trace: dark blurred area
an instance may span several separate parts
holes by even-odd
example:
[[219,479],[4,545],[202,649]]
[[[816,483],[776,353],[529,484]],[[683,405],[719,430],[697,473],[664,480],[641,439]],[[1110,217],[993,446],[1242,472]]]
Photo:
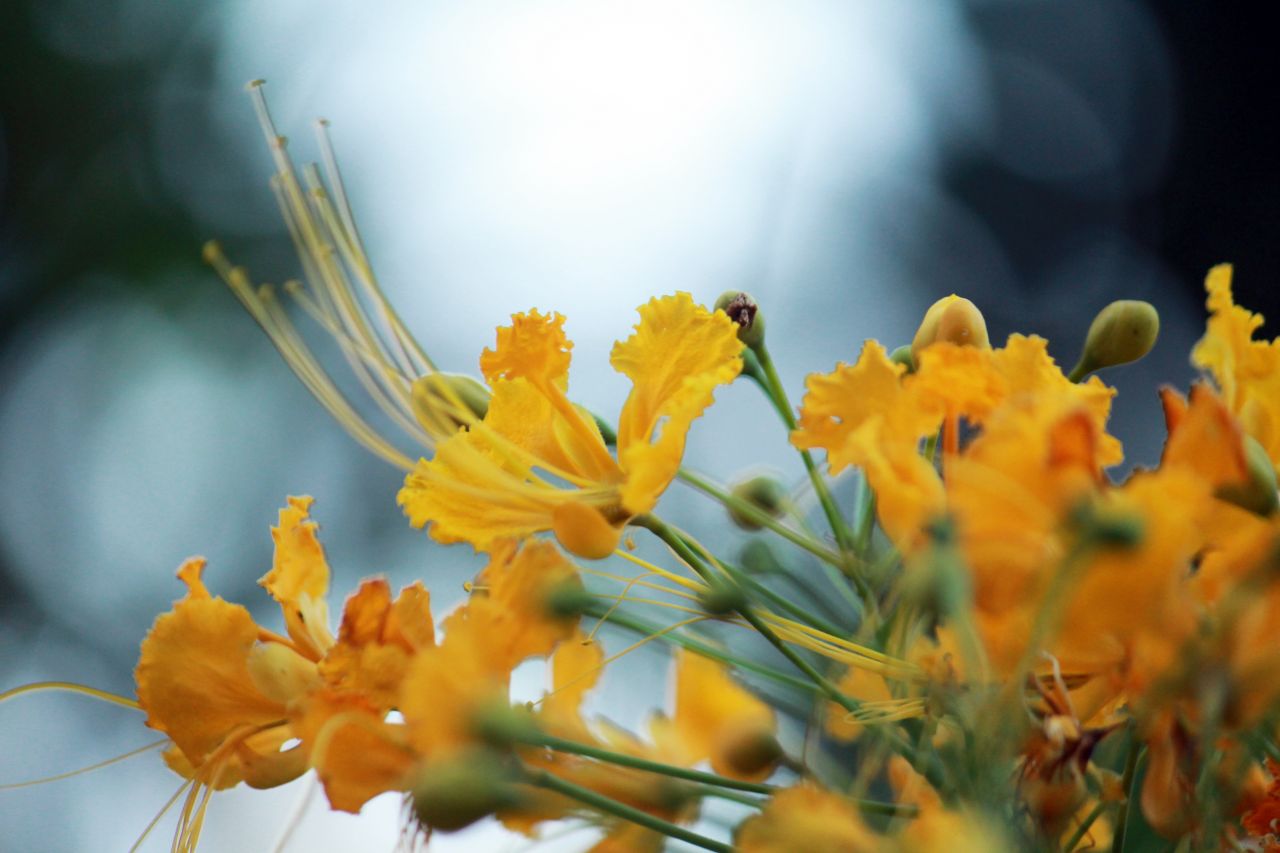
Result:
[[[84,381],[31,396],[23,368],[34,346],[101,368],[134,333],[128,326],[78,348],[75,335],[53,335],[63,316],[119,309],[126,325],[144,314],[172,320],[171,340],[188,347],[185,358],[209,361],[213,383],[235,401],[203,403],[214,414],[233,404],[255,409],[201,432],[199,400],[187,400],[179,367],[152,404],[157,427],[177,455],[187,438],[229,468],[225,493],[191,481],[162,492],[140,473],[137,488],[173,514],[173,541],[134,543],[152,579],[164,579],[182,556],[203,549],[235,556],[231,543],[256,530],[252,554],[262,554],[272,507],[286,491],[328,493],[365,513],[343,516],[352,552],[359,551],[358,536],[418,543],[388,506],[397,478],[329,426],[199,258],[202,243],[210,237],[227,237],[235,257],[274,277],[297,274],[266,183],[268,163],[246,101],[231,120],[220,106],[228,100],[228,74],[218,69],[232,27],[217,26],[220,16],[252,15],[245,3],[223,9],[187,1],[154,6],[121,0],[0,3],[0,413],[21,383],[25,400],[48,400],[1,418],[19,416],[60,449],[33,463],[27,442],[6,456],[0,441],[0,688],[32,676],[29,651],[42,643],[76,662],[66,674],[127,692],[138,640],[153,616],[178,594],[160,580],[96,578],[93,566],[77,569],[96,586],[59,588],[40,577],[70,570],[78,552],[59,549],[134,511],[127,492],[103,512],[76,507],[75,497],[100,501],[101,484],[93,491],[53,484],[75,480],[80,454],[101,453],[75,430],[87,413],[111,412],[118,392],[87,371]],[[952,290],[972,298],[986,313],[994,341],[1016,330],[1044,334],[1060,364],[1074,362],[1090,317],[1112,298],[1142,298],[1157,304],[1166,321],[1165,336],[1147,363],[1107,376],[1121,391],[1115,427],[1138,462],[1155,460],[1160,414],[1153,388],[1162,381],[1186,385],[1193,373],[1186,358],[1203,325],[1203,275],[1222,260],[1236,264],[1236,301],[1270,317],[1263,333],[1280,336],[1280,173],[1273,164],[1277,136],[1264,112],[1271,106],[1279,61],[1270,31],[1233,4],[1045,0],[957,3],[953,38],[978,58],[973,75],[935,82],[925,132],[936,155],[936,175],[874,175],[830,191],[839,198],[807,245],[830,252],[819,314],[856,315],[856,334],[843,341],[802,341],[810,329],[796,320],[794,346],[821,348],[821,362],[793,357],[784,377],[799,390],[797,361],[823,368],[856,355],[854,339],[875,329],[876,288],[908,291],[910,305],[926,305]],[[797,286],[770,253],[744,241],[741,266],[706,264],[712,295],[756,263],[774,278],[761,295],[779,297]],[[299,458],[332,460],[331,471],[300,476],[258,440],[272,431],[297,438]],[[850,241],[863,240],[903,281],[863,281]],[[333,57],[312,54],[307,41],[278,40],[288,63],[321,67]],[[37,507],[57,522],[22,539],[12,508]],[[115,373],[150,367],[168,358],[164,337],[142,356],[121,355]],[[221,590],[229,597],[251,600],[253,572],[220,575]],[[772,196],[757,232],[764,243],[786,230]],[[266,397],[296,420],[255,424],[256,400]],[[910,185],[867,215],[863,188]],[[963,101],[982,103],[982,121],[954,121]],[[516,144],[498,134],[466,145],[480,150]],[[309,115],[327,109],[326,91],[308,92]],[[258,385],[241,370],[248,363],[271,365]],[[132,521],[157,530],[170,524],[167,513]],[[811,16],[840,15],[839,4],[812,3]],[[51,835],[47,849],[73,849],[71,836]],[[463,276],[448,298],[466,297],[472,282]],[[500,115],[509,105],[497,100],[474,108]],[[186,505],[184,496],[200,497],[217,515]],[[903,66],[927,67],[930,56],[902,57]],[[909,319],[891,329],[909,339]],[[129,481],[128,459],[114,476]],[[656,281],[655,292],[685,284]],[[5,462],[25,462],[21,478]]]

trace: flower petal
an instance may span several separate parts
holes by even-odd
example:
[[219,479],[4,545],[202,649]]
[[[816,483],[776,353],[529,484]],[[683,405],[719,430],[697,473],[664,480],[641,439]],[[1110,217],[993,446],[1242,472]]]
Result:
[[905,367],[890,361],[884,348],[875,340],[866,340],[855,365],[840,364],[831,374],[811,374],[806,381],[806,393],[802,403],[798,429],[792,433],[791,442],[800,449],[826,449],[831,470],[834,474],[850,465],[859,464],[865,452],[852,446],[852,436],[865,424],[873,420],[883,422],[883,435],[913,448],[919,439],[936,431],[944,415],[939,400],[924,398],[904,386],[901,378]]
[[271,529],[275,550],[272,569],[258,581],[282,607],[289,634],[303,653],[317,660],[332,642],[328,627],[328,613],[325,598],[329,590],[330,571],[317,535],[318,525],[307,517],[313,498],[290,496],[286,507],[280,509],[278,526]]
[[248,725],[262,725],[285,718],[285,706],[264,696],[255,686],[248,669],[249,654],[258,640],[259,629],[245,608],[210,596],[199,578],[206,561],[197,558],[185,562],[178,575],[189,584],[191,594],[176,603],[173,610],[158,617],[142,644],[140,658],[135,673],[139,702],[147,714],[147,725],[168,735],[196,767],[233,731]]
[[712,403],[715,387],[731,382],[742,370],[742,344],[737,337],[737,325],[722,312],[711,312],[694,302],[688,293],[678,293],[672,296],[653,299],[639,309],[641,318],[633,335],[613,347],[610,364],[633,381],[633,388],[621,412],[618,427],[618,457],[627,479],[622,488],[622,504],[630,514],[649,512],[678,470],[690,424]]

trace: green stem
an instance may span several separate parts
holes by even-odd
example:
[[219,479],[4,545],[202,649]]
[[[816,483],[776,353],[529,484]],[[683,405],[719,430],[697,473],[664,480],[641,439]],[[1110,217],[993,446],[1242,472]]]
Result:
[[750,577],[737,566],[706,554],[705,550],[695,540],[679,531],[677,533],[689,549],[702,552],[707,558],[707,562],[713,563],[721,568],[740,586],[745,590],[755,593],[802,622],[836,637],[844,637],[847,632],[839,626],[827,621],[820,616],[804,609],[778,593]]
[[549,735],[541,735],[526,742],[534,746],[542,746],[553,750],[592,758],[613,764],[712,786],[764,795],[772,795],[779,789],[775,786],[763,783],[746,782],[715,774],[652,761],[642,758],[612,751]]
[[[761,386],[790,432],[797,428],[796,417],[766,346],[762,343],[752,349],[760,367],[759,374],[753,375]],[[800,450],[801,457],[822,507],[838,543],[843,551],[849,551],[853,544],[852,534],[841,515],[827,484],[808,450]]]
[[535,784],[566,796],[604,813],[626,820],[662,834],[717,853],[732,853],[731,845],[711,839],[649,813],[603,795],[590,789],[565,780],[545,771],[531,773],[531,781]]
[[[792,649],[747,605],[737,611],[753,628],[835,702],[851,712],[858,710],[860,703],[844,694],[809,662]],[[652,514],[638,517],[632,522],[648,529],[661,539],[707,583],[715,583],[715,578],[706,564],[686,544],[680,533]]]
[[1123,853],[1126,835],[1129,809],[1135,793],[1136,771],[1143,749],[1141,743],[1131,725],[1130,734],[1130,739],[1120,786],[1125,792],[1125,798],[1121,804],[1117,816],[1112,845],[1112,853]]
[[[635,756],[603,749],[569,740],[547,735],[539,735],[536,740],[525,741],[530,745],[544,747],[555,751],[584,756],[617,765],[692,782],[699,783],[699,792],[704,795],[715,796],[758,807],[762,801],[749,797],[727,795],[726,791],[739,791],[768,796],[776,794],[782,788],[771,784],[747,782],[719,775],[652,761]],[[900,804],[854,798],[845,798],[866,813],[896,817],[914,817],[918,815],[918,807],[908,804]]]
[[1061,848],[1065,853],[1072,853],[1085,836],[1093,824],[1107,808],[1107,804],[1099,801],[1067,840]]
[[875,522],[875,497],[864,472],[859,490],[860,498],[858,509],[858,515],[854,546],[858,555],[865,561],[869,554]]
[[779,683],[809,693],[817,692],[817,687],[808,681],[745,658],[738,657],[726,652],[712,644],[686,634],[671,632],[662,633],[663,627],[646,621],[619,610],[614,610],[605,618],[608,607],[591,603],[584,611],[584,615],[598,619],[605,619],[606,624],[615,625],[645,636],[657,636],[661,639],[720,662],[761,675]]
[[845,561],[840,555],[781,523],[757,507],[732,495],[729,491],[718,486],[690,469],[682,467],[677,474],[678,478],[698,490],[740,513],[745,517],[781,536],[827,563],[843,569]]
[[707,785],[697,787],[698,794],[704,797],[712,797],[737,803],[758,809],[763,807],[767,801],[759,798],[726,790]]

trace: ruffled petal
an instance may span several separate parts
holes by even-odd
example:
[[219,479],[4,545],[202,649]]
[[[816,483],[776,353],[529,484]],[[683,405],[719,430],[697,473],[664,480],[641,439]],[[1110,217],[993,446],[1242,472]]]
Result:
[[[374,706],[385,712],[397,704],[400,688],[412,655],[418,648],[409,642],[398,630],[389,585],[383,579],[367,579],[347,601],[338,640],[319,664],[320,672],[332,688],[362,696]],[[412,619],[423,619],[422,613],[410,611],[406,614]],[[430,613],[426,611],[425,622],[430,626]],[[433,639],[423,647],[433,645]]]
[[567,388],[572,346],[563,329],[564,317],[557,313],[545,315],[534,309],[525,313],[512,315],[512,325],[498,328],[496,348],[484,350],[480,360],[480,366],[487,383],[494,385],[501,379],[528,378],[536,387],[556,386],[563,390]]
[[272,569],[258,581],[281,606],[290,636],[302,651],[317,660],[333,641],[328,628],[328,612],[325,597],[329,590],[330,571],[317,535],[318,525],[307,517],[313,500],[309,497],[288,497],[288,505],[280,510],[278,526],[271,529],[275,550]]
[[311,759],[332,808],[357,814],[367,801],[385,792],[406,790],[417,760],[407,743],[405,726],[383,722],[381,711],[372,707],[356,696],[321,693],[312,698],[294,724],[297,734],[309,748]]
[[613,347],[610,364],[633,381],[633,388],[621,412],[618,425],[619,460],[626,477],[620,496],[628,514],[648,512],[674,477],[682,459],[687,433],[693,421],[712,403],[715,387],[731,382],[742,369],[742,344],[737,337],[737,325],[722,312],[711,312],[694,302],[687,292],[654,299],[639,309],[641,318],[633,335]]
[[259,629],[245,608],[210,596],[199,578],[206,561],[197,558],[185,562],[178,575],[189,584],[190,594],[157,619],[142,644],[140,658],[135,674],[139,701],[147,715],[147,725],[168,735],[196,767],[234,731],[247,726],[267,724],[285,718],[285,705],[263,695],[255,685],[248,669],[249,655],[259,637]]
[[827,451],[829,468],[835,473],[850,465],[857,465],[865,454],[853,445],[852,436],[865,424],[873,420],[883,423],[883,433],[887,437],[912,447],[919,439],[937,431],[944,413],[940,400],[924,398],[904,386],[901,378],[905,368],[889,360],[885,349],[875,340],[866,340],[856,365],[840,365],[831,374],[811,374],[806,381],[806,394],[802,402],[798,429],[791,434],[792,443],[800,449],[822,449]]

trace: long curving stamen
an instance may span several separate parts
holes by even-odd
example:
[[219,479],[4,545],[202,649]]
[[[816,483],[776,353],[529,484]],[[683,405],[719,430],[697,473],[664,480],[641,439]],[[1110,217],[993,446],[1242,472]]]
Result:
[[23,685],[0,693],[0,703],[29,693],[49,691],[64,691],[86,696],[112,704],[140,711],[141,707],[137,701],[105,691],[71,682],[55,681],[47,681]]
[[77,769],[23,782],[0,784],[0,790],[10,790],[31,787],[76,777],[123,761],[169,743],[169,739],[165,738],[134,749],[122,754]]
[[187,789],[194,784],[193,780],[185,780],[184,782],[154,816],[135,841],[127,853],[136,853],[154,829]]

